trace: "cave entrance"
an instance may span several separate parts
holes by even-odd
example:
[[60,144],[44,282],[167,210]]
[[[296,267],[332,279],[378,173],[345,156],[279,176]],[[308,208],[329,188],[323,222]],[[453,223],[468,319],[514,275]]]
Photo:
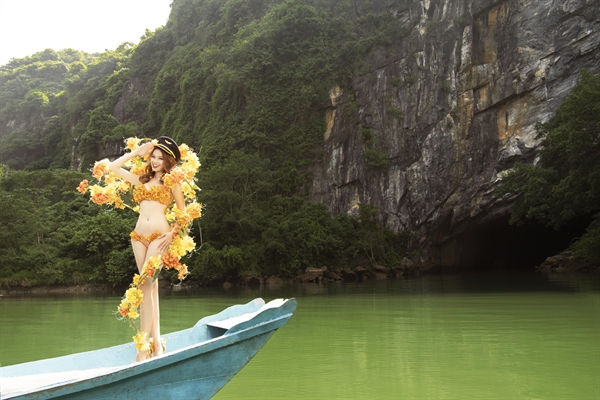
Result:
[[465,232],[446,242],[441,247],[441,267],[486,268],[533,268],[539,265],[548,257],[556,254],[567,248],[572,241],[583,233],[589,221],[579,221],[565,226],[558,231],[535,222],[528,222],[520,227],[508,224],[509,217],[507,216],[479,226]]

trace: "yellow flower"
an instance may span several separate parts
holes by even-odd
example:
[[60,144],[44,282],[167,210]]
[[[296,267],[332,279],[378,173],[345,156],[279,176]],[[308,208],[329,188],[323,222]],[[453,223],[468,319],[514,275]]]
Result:
[[191,152],[187,155],[182,167],[185,172],[186,179],[191,180],[195,175],[199,169],[200,165],[199,161],[196,154]]
[[181,144],[179,147],[181,159],[185,160],[187,157],[190,150],[189,146],[185,144]]
[[141,140],[136,137],[133,137],[126,139],[126,145],[128,149],[132,151],[138,148],[139,147],[139,143]]
[[133,284],[135,287],[139,287],[140,285],[144,283],[145,279],[146,278],[142,278],[139,274],[135,274],[133,280]]
[[119,181],[121,182],[117,182],[118,189],[121,193],[125,193],[129,191],[131,186],[127,181]]
[[143,293],[140,289],[136,288],[129,288],[125,293],[125,298],[127,299],[128,303],[132,305],[134,307],[138,307],[141,303],[143,299]]
[[176,217],[176,221],[179,226],[184,227],[191,220],[186,210],[181,210],[177,208],[177,209],[173,210]]
[[148,341],[148,334],[144,332],[139,332],[134,336],[132,338],[135,343],[135,346],[138,351],[148,351],[150,348]]
[[130,167],[130,171],[131,173],[139,176],[145,174],[146,170],[147,164],[141,157],[134,157],[132,160],[132,166]]
[[175,222],[178,208],[173,202],[173,205],[169,208],[167,210],[165,214],[166,219],[170,222]]
[[139,312],[138,314],[137,309],[133,308],[134,309],[129,309],[128,314],[127,312],[127,317],[130,319],[137,319],[139,316]]
[[192,199],[192,202],[196,197],[196,192],[194,186],[192,185],[187,181],[186,181],[181,184],[182,191],[186,199]]
[[144,265],[142,271],[142,275],[145,275],[149,277],[154,277],[156,271],[160,271],[162,264],[160,258],[156,256],[151,256],[148,260]]
[[181,237],[176,235],[173,240],[169,248],[169,253],[170,253],[179,258],[183,257],[186,254],[195,248],[195,244],[193,240],[190,236]]
[[201,204],[195,202],[186,206],[186,210],[189,215],[191,219],[196,219],[201,217]]

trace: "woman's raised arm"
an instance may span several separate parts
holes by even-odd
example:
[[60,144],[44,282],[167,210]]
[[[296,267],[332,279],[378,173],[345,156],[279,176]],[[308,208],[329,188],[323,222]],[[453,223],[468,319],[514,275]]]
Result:
[[142,157],[151,152],[154,147],[154,142],[149,142],[140,146],[132,152],[127,153],[113,161],[109,165],[109,169],[127,181],[134,185],[138,185],[142,182],[139,181],[139,176],[132,173],[122,168],[123,165],[129,160],[136,156]]

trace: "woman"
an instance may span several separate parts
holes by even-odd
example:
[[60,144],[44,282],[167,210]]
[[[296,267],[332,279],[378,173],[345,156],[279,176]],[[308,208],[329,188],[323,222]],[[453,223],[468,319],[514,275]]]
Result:
[[[180,159],[180,149],[174,140],[163,135],[154,141],[143,144],[133,151],[125,154],[109,164],[109,169],[136,187],[133,196],[134,201],[139,204],[139,216],[135,229],[131,234],[131,242],[137,266],[141,276],[145,265],[151,257],[155,257],[167,252],[179,228],[176,224],[170,226],[165,214],[170,203],[174,200],[178,210],[185,211],[185,202],[183,193],[180,185],[176,184],[170,189],[163,184],[163,176],[171,171]],[[151,335],[153,348],[146,350],[138,350],[136,361],[144,360],[152,355],[163,355],[164,349],[160,339],[160,324],[158,280],[146,279],[139,286],[143,295],[140,307],[140,330],[147,335]],[[142,157],[150,156],[144,175],[137,175],[123,168],[124,163],[137,156]]]

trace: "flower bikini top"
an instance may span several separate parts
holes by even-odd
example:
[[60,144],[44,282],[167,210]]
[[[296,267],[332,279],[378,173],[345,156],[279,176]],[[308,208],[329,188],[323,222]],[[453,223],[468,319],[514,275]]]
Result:
[[165,186],[161,185],[155,185],[148,189],[145,184],[136,185],[136,189],[132,199],[138,204],[145,200],[149,200],[156,201],[166,206],[170,205],[172,197],[170,189]]

